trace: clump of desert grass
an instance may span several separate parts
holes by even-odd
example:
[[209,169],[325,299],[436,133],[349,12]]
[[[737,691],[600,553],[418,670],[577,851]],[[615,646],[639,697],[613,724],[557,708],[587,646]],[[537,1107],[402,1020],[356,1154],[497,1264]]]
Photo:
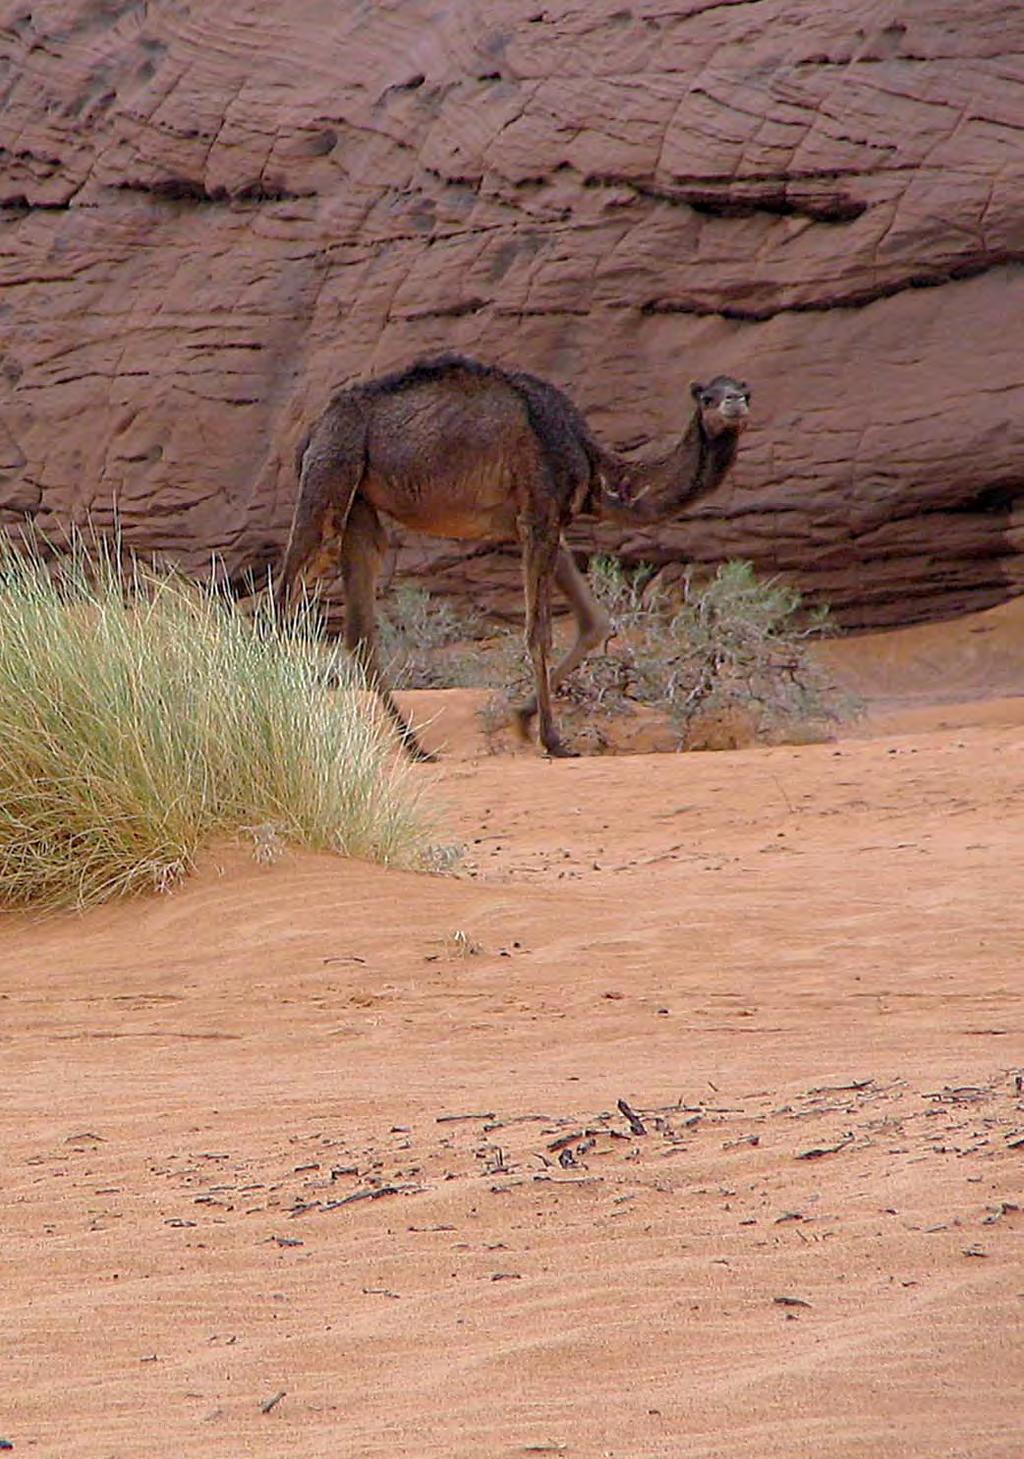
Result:
[[115,550],[76,545],[49,564],[40,551],[0,547],[0,905],[46,909],[83,905],[175,884],[192,869],[198,851],[213,840],[259,830],[262,838],[402,866],[428,863],[427,822],[417,784],[395,751],[394,738],[351,669],[342,668],[333,693],[324,688],[323,657],[310,612],[281,625],[268,607],[247,618],[213,588],[196,587],[173,573],[119,562]]

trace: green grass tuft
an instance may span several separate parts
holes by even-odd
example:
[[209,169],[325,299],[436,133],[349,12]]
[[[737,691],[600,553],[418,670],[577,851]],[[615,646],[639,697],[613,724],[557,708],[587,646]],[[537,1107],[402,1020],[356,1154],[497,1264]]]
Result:
[[268,609],[248,620],[214,591],[135,564],[121,571],[109,549],[90,552],[77,545],[54,568],[39,555],[0,545],[0,905],[48,908],[83,905],[175,883],[191,869],[198,849],[216,837],[246,831],[259,837],[395,864],[415,864],[427,850],[419,795],[395,749],[393,736],[350,674],[332,694],[323,688],[322,651],[306,614],[283,630]]

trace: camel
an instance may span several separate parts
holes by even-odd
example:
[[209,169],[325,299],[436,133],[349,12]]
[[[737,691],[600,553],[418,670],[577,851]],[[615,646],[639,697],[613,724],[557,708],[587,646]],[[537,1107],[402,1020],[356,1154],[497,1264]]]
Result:
[[[413,759],[432,760],[399,710],[380,675],[375,616],[376,580],[387,541],[380,516],[429,535],[479,542],[520,541],[523,560],[527,643],[534,675],[534,697],[515,712],[515,724],[524,739],[537,715],[540,741],[549,756],[572,755],[559,736],[552,708],[552,692],[608,634],[610,624],[563,541],[566,527],[580,514],[631,524],[663,521],[722,482],[734,462],[739,437],[748,422],[750,392],[746,384],[724,375],[690,388],[696,406],[682,438],[667,454],[641,462],[627,461],[599,445],[579,411],[561,390],[538,377],[448,353],[338,391],[300,443],[297,454],[298,498],[275,594],[280,614],[288,612],[300,582],[309,585],[340,561],[346,602],[345,642],[379,697]],[[576,641],[551,670],[551,584],[566,597],[576,622]]]

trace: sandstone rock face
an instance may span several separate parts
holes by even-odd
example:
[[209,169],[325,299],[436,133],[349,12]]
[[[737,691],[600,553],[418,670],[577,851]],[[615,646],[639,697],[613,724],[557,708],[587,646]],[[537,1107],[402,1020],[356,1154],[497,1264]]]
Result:
[[[542,373],[569,390],[605,443],[627,450],[663,447],[686,421],[690,379],[728,371],[752,382],[756,415],[731,482],[678,523],[649,534],[601,532],[600,545],[663,564],[750,556],[763,570],[782,570],[851,625],[904,622],[987,605],[1020,591],[1024,580],[1024,68],[1024,12],[1014,0],[595,0],[379,0],[373,5],[306,0],[273,7],[255,0],[2,0],[3,105],[0,124],[0,524],[120,524],[127,540],[205,571],[214,552],[237,581],[277,560],[294,501],[293,445],[334,387],[443,346]],[[515,551],[403,538],[394,569],[500,610],[518,601]]]

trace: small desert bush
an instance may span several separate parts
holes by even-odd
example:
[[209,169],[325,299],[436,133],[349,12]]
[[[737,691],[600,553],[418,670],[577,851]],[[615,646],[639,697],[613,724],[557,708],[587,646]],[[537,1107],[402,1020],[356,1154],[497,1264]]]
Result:
[[388,862],[414,862],[424,846],[424,819],[388,726],[381,722],[350,672],[334,694],[324,693],[321,650],[306,614],[282,630],[268,609],[249,620],[214,592],[135,564],[120,569],[111,552],[75,548],[50,568],[39,554],[0,548],[0,905],[51,907],[88,904],[123,894],[171,885],[191,868],[198,849],[212,838],[248,830],[260,844],[271,839]]
[[583,665],[570,695],[610,711],[631,699],[666,711],[685,744],[697,720],[739,712],[752,717],[754,735],[767,739],[791,732],[797,727],[847,718],[855,706],[840,694],[808,650],[810,641],[831,632],[827,609],[804,610],[800,592],[776,579],[758,578],[749,562],[728,561],[703,583],[688,575],[676,600],[659,590],[648,566],[627,573],[615,558],[597,557],[588,570],[591,587],[612,618],[612,637],[603,654],[594,655]]

